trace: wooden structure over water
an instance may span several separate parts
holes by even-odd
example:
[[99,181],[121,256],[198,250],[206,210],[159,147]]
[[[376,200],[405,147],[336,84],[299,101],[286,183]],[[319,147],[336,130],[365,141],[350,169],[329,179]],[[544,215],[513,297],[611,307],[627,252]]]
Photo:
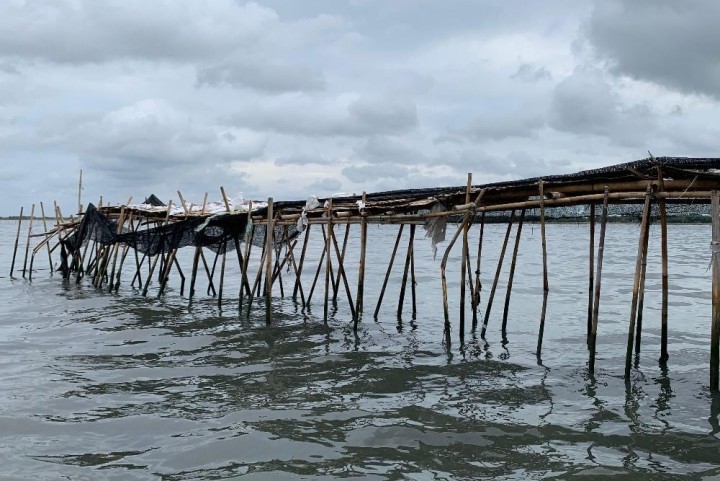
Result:
[[[434,243],[444,241],[448,218],[458,223],[444,250],[440,266],[445,335],[449,345],[451,334],[446,268],[450,256],[461,256],[458,327],[461,343],[466,333],[466,324],[485,335],[512,230],[516,226],[505,297],[502,333],[504,338],[522,226],[530,210],[537,216],[540,226],[543,263],[543,300],[538,321],[537,356],[541,356],[549,288],[545,228],[547,214],[557,209],[578,206],[588,207],[589,233],[587,311],[587,337],[590,373],[594,372],[605,236],[609,205],[634,205],[641,222],[628,326],[625,378],[629,380],[633,355],[640,351],[651,206],[658,206],[662,255],[661,363],[668,360],[668,283],[667,210],[669,205],[709,205],[712,222],[712,314],[710,338],[710,388],[716,392],[720,387],[720,258],[720,158],[652,158],[583,172],[474,186],[470,174],[465,187],[417,189],[302,201],[232,204],[221,187],[224,204],[222,211],[210,212],[205,199],[202,206],[188,205],[178,191],[180,207],[140,205],[90,206],[68,222],[55,205],[55,226],[48,228],[44,205],[40,204],[43,233],[33,234],[36,208],[32,205],[21,276],[31,279],[36,255],[46,249],[52,271],[54,254],[60,256],[59,269],[65,279],[91,282],[95,288],[115,290],[132,275],[130,283],[147,296],[155,274],[159,280],[152,286],[162,297],[171,274],[181,277],[180,294],[184,296],[185,276],[175,254],[181,247],[195,247],[188,297],[192,303],[198,271],[207,275],[210,292],[222,301],[226,256],[234,252],[240,267],[239,309],[249,308],[254,297],[265,297],[267,324],[272,322],[273,286],[281,282],[281,270],[289,265],[294,275],[292,297],[308,307],[320,277],[324,278],[324,318],[327,323],[329,300],[344,291],[355,329],[364,314],[367,229],[368,224],[400,224],[373,316],[378,315],[404,231],[409,236],[399,300],[398,317],[409,285],[415,314],[415,272],[414,241],[417,224],[425,227]],[[500,211],[508,226],[483,314],[480,310],[480,269],[485,221]],[[357,280],[348,278],[344,268],[349,230],[349,225],[359,225],[360,248]],[[305,261],[311,233],[317,231],[323,249],[317,266],[308,267]],[[478,244],[472,247],[467,234],[472,223],[480,223]],[[10,275],[13,275],[22,227],[21,208]],[[257,266],[250,266],[252,248],[263,249]],[[335,237],[334,225],[347,225],[342,243]],[[470,303],[472,318],[466,323],[466,303]],[[216,255],[212,264],[205,256],[208,250]],[[220,275],[214,274],[220,257]]]

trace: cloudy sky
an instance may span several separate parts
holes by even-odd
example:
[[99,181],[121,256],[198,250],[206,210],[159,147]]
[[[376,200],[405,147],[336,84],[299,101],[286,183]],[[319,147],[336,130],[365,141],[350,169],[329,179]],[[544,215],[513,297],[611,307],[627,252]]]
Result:
[[201,203],[204,191],[217,200],[221,184],[232,197],[294,199],[323,194],[463,184],[469,171],[477,183],[569,172],[657,155],[718,156],[720,118],[720,37],[717,33],[720,5],[717,0],[264,0],[250,3],[240,0],[2,0],[0,8],[0,215],[16,214],[21,205],[57,200],[66,214],[76,209],[78,173],[83,169],[83,202],[141,200],[150,193],[176,201],[178,188],[190,202]]

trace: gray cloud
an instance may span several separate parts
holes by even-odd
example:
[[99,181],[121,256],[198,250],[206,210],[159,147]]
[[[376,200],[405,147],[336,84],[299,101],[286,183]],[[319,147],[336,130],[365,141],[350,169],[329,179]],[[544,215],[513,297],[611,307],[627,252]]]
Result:
[[213,57],[224,51],[233,51],[239,46],[257,39],[279,21],[273,10],[251,3],[239,5],[229,0],[218,0],[207,5],[187,0],[162,0],[140,3],[119,1],[96,2],[91,0],[60,0],[52,2],[25,2],[5,4],[0,19],[0,30],[6,33],[0,40],[0,54],[63,63],[103,62],[123,58],[136,58],[162,60]]
[[518,69],[510,78],[520,80],[527,82],[535,82],[543,80],[551,80],[552,76],[549,70],[541,66],[536,66],[527,63],[523,63],[518,68]]
[[512,116],[489,115],[485,117],[473,120],[468,128],[463,131],[464,135],[477,140],[500,140],[512,137],[528,137],[535,136],[539,130],[545,126],[545,120],[543,116],[519,112]]
[[399,140],[386,137],[375,136],[368,139],[360,148],[356,149],[356,156],[358,160],[372,164],[406,164],[411,165],[428,163],[428,157],[412,147],[409,147]]
[[411,100],[378,96],[363,96],[346,103],[342,100],[334,103],[303,97],[284,97],[272,102],[259,103],[230,117],[229,121],[237,125],[255,130],[312,136],[346,136],[351,137],[375,135],[388,135],[408,133],[416,128],[419,120],[416,106]]
[[312,91],[322,90],[326,86],[321,72],[302,65],[288,63],[271,59],[249,58],[244,58],[206,68],[200,69],[198,73],[198,84],[216,87],[226,85],[233,87],[244,87],[272,93],[277,92]]
[[318,195],[323,196],[331,195],[335,193],[339,193],[342,189],[342,183],[338,179],[330,178],[324,178],[311,183],[307,188],[309,193]]
[[274,161],[275,164],[279,166],[299,166],[311,164],[316,164],[325,165],[329,164],[333,161],[318,154],[299,153],[295,153],[290,155],[277,157]]
[[350,180],[359,183],[365,183],[377,181],[381,179],[394,179],[401,183],[401,179],[410,175],[415,170],[405,166],[390,164],[386,164],[381,169],[374,165],[354,165],[348,166],[342,169],[342,174]]
[[709,94],[716,97],[720,97],[720,37],[717,33],[717,21],[720,16],[720,3],[715,0],[686,0],[682,2],[667,0],[604,0],[596,2],[592,15],[585,29],[586,34],[600,56],[611,61],[613,70],[620,74],[663,85],[684,92]]
[[579,69],[556,85],[553,93],[549,123],[555,130],[576,134],[589,134],[607,137],[614,141],[630,145],[643,145],[644,140],[650,135],[655,127],[655,118],[649,107],[645,104],[625,105],[601,72],[592,70]]

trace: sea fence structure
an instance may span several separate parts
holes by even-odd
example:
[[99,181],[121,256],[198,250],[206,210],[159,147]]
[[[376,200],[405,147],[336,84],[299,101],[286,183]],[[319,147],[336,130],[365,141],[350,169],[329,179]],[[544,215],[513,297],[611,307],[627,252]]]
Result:
[[[55,266],[66,282],[91,283],[94,288],[117,291],[123,282],[137,288],[142,295],[164,296],[170,276],[179,278],[181,296],[185,295],[186,277],[176,254],[183,247],[194,248],[187,297],[192,303],[198,274],[207,278],[208,293],[222,302],[227,255],[236,256],[241,277],[238,298],[239,310],[250,309],[254,299],[264,296],[266,323],[272,324],[274,295],[291,296],[305,308],[310,305],[319,282],[324,285],[323,314],[326,323],[331,300],[345,295],[355,330],[366,313],[364,302],[368,224],[399,224],[388,262],[373,315],[377,319],[403,235],[408,239],[399,294],[398,318],[409,286],[414,317],[416,309],[414,242],[418,225],[424,228],[434,247],[449,238],[438,253],[446,341],[449,346],[452,330],[446,269],[450,256],[460,256],[459,306],[458,331],[462,343],[468,326],[484,339],[514,226],[515,234],[507,277],[502,327],[504,338],[523,223],[531,219],[539,223],[543,265],[543,298],[538,324],[536,356],[541,357],[549,288],[545,222],[584,219],[589,223],[588,276],[587,302],[587,337],[590,373],[594,372],[606,226],[610,217],[624,216],[639,220],[640,227],[628,326],[625,378],[629,380],[633,358],[640,350],[650,222],[659,218],[662,262],[661,363],[668,360],[668,273],[667,218],[710,219],[712,255],[712,311],[710,335],[710,389],[720,390],[720,207],[720,158],[649,157],[643,160],[575,173],[473,186],[470,173],[466,186],[393,191],[297,201],[240,201],[228,199],[221,186],[222,202],[197,204],[188,204],[178,191],[179,204],[164,204],[153,195],[140,204],[111,205],[83,207],[78,194],[79,214],[66,219],[56,204],[49,227],[44,205],[40,203],[40,216],[32,206],[25,240],[21,208],[10,273],[16,273],[32,281],[33,265],[47,254],[51,272]],[[482,313],[480,307],[480,267],[485,223],[507,223],[494,277]],[[346,274],[345,264],[351,225],[359,225],[359,262],[356,279]],[[323,250],[316,265],[307,265],[311,232]],[[479,240],[472,248],[468,234],[471,224],[479,224]],[[292,273],[292,288],[284,289],[281,270]],[[251,265],[253,248],[262,250],[257,265]],[[345,225],[343,239],[336,237],[334,225]],[[466,319],[467,304],[473,317]],[[43,233],[34,233],[40,222]],[[24,258],[20,270],[18,252]]]

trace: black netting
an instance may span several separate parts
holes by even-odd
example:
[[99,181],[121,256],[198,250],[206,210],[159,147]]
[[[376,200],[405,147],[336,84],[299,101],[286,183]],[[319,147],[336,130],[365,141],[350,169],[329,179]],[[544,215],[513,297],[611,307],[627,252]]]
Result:
[[[220,214],[205,218],[195,218],[175,221],[168,223],[161,221],[151,221],[135,225],[133,229],[124,228],[122,232],[118,233],[118,223],[99,212],[91,203],[87,209],[80,224],[74,233],[62,242],[64,246],[70,253],[79,250],[83,243],[90,241],[106,245],[117,243],[124,244],[149,255],[155,255],[188,246],[200,246],[222,252],[235,249],[237,245],[245,240],[247,221],[247,215]],[[252,242],[259,246],[264,242],[265,226],[259,226],[254,228]],[[279,245],[285,241],[285,231],[283,227],[277,227],[275,233],[275,243]],[[288,236],[291,240],[300,233],[291,226],[288,230]]]

